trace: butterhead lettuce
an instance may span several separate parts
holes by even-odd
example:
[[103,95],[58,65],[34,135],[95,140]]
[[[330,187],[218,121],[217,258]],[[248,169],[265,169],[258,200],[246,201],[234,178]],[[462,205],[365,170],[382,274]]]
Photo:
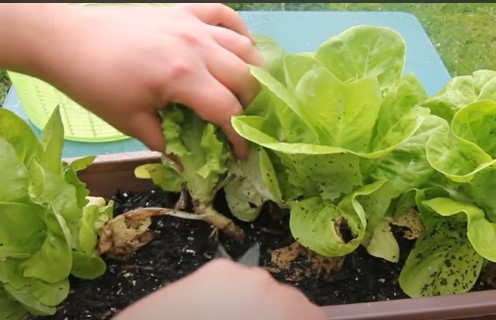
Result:
[[107,219],[112,213],[112,204],[99,208],[88,204],[86,198],[88,191],[83,183],[77,178],[77,172],[91,164],[93,157],[80,158],[69,164],[62,161],[63,128],[58,109],[56,109],[44,129],[39,140],[25,122],[10,111],[0,108],[0,164],[4,181],[0,187],[0,277],[0,314],[2,319],[17,319],[28,312],[35,315],[47,315],[54,314],[57,306],[67,297],[69,290],[69,275],[92,280],[105,272],[106,265],[96,253],[97,221]]
[[[234,118],[232,122],[238,133],[251,142],[265,148],[272,158],[278,158],[274,165],[282,192],[282,202],[291,209],[291,229],[296,239],[309,248],[323,255],[340,256],[355,250],[380,223],[387,213],[390,201],[405,191],[426,181],[435,172],[426,161],[424,147],[428,132],[435,131],[436,118],[430,115],[429,109],[418,106],[426,97],[425,91],[413,74],[403,74],[405,47],[403,39],[394,31],[383,27],[357,26],[323,42],[313,54],[286,54],[277,61],[279,67],[266,70],[254,66],[251,71],[261,85],[261,92],[241,115]],[[412,168],[413,159],[415,168],[424,168],[423,174],[403,179],[397,174]],[[344,226],[350,230],[351,238],[346,240],[338,230]],[[366,189],[368,210],[364,210],[360,200]],[[271,75],[271,69],[284,71],[284,79]],[[405,148],[406,144],[417,147]]]
[[399,246],[391,228],[402,226],[415,242],[398,280],[404,292],[412,297],[452,294],[468,291],[476,281],[485,260],[495,261],[494,240],[496,236],[496,203],[491,191],[495,189],[496,71],[478,70],[473,75],[453,78],[439,93],[429,97],[415,75],[404,71],[406,48],[402,36],[392,29],[375,26],[355,26],[323,41],[314,52],[286,53],[272,38],[255,36],[257,47],[267,63],[266,69],[250,65],[250,71],[260,85],[260,91],[241,114],[232,118],[232,125],[239,134],[250,142],[251,150],[247,161],[234,160],[220,132],[182,107],[167,107],[163,121],[168,150],[175,158],[165,157],[163,163],[143,166],[136,170],[138,176],[151,179],[167,191],[188,190],[199,203],[210,203],[219,190],[223,189],[230,210],[239,220],[252,221],[258,217],[265,202],[271,201],[290,212],[289,224],[292,235],[303,246],[323,256],[345,256],[363,245],[371,255],[394,262],[400,258]]

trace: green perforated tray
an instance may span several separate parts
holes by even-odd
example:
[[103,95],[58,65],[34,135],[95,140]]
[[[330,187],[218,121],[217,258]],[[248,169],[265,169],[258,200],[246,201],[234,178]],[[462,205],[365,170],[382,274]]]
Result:
[[23,74],[12,72],[8,72],[9,77],[21,103],[21,107],[28,118],[35,126],[41,130],[45,125],[56,107],[59,105],[65,132],[65,139],[74,141],[95,142],[99,142],[114,141],[129,138],[125,135],[117,130],[100,118],[82,107],[52,86],[41,80]]

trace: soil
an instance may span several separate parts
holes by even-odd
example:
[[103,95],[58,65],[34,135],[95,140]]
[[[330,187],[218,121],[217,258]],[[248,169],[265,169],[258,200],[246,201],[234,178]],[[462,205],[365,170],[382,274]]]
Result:
[[[237,222],[247,234],[244,243],[237,243],[220,234],[217,238],[232,257],[237,259],[256,241],[261,247],[260,265],[268,269],[277,280],[291,284],[300,289],[312,301],[319,305],[330,305],[391,300],[408,297],[402,292],[397,281],[402,265],[414,241],[403,238],[401,229],[396,229],[395,233],[400,244],[401,254],[399,263],[392,263],[370,256],[362,247],[342,260],[318,261],[323,271],[305,275],[309,263],[316,263],[315,256],[301,248],[298,248],[290,234],[287,221],[279,210],[268,204],[258,219],[252,223]],[[204,222],[166,216],[152,217],[152,223],[149,229],[152,233],[153,240],[138,250],[134,256],[124,261],[106,258],[107,272],[101,277],[92,281],[70,278],[71,290],[68,297],[60,306],[56,315],[47,317],[30,317],[31,320],[80,320],[84,319],[105,320],[110,319],[119,311],[148,294],[166,285],[187,275],[214,258],[217,240],[212,235],[212,228]],[[115,216],[137,207],[172,207],[179,196],[155,189],[141,193],[118,192],[112,199],[115,204]],[[291,260],[291,270],[280,269],[275,260],[277,250],[286,252],[286,260]],[[228,212],[223,198],[220,194],[215,207],[222,212]],[[480,279],[471,291],[485,290],[492,288]],[[296,251],[286,250],[296,248],[300,254],[288,258],[287,254]],[[337,265],[342,266],[338,271],[326,272]]]

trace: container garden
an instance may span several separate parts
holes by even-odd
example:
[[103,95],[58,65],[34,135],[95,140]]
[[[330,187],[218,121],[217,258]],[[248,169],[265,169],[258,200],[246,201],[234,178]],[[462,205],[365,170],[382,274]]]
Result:
[[[496,130],[495,71],[483,70],[449,81],[439,93],[428,96],[413,73],[403,73],[405,48],[401,36],[390,29],[364,25],[353,27],[324,42],[315,52],[288,54],[268,37],[255,38],[268,63],[268,69],[250,67],[262,90],[242,114],[231,119],[235,130],[252,144],[246,161],[234,160],[220,131],[180,105],[169,105],[161,112],[168,153],[175,154],[173,158],[151,154],[118,154],[111,157],[80,158],[60,164],[63,135],[60,113],[55,112],[47,123],[39,143],[20,120],[5,112],[2,119],[11,130],[1,141],[8,157],[6,175],[16,188],[6,188],[3,214],[13,229],[2,228],[8,247],[0,249],[5,258],[0,265],[0,301],[14,310],[11,319],[27,310],[61,319],[76,317],[107,319],[128,304],[169,281],[180,278],[216,256],[222,245],[229,256],[236,259],[250,248],[254,239],[261,247],[260,264],[280,280],[294,283],[319,303],[331,319],[392,319],[403,318],[458,319],[470,317],[486,318],[496,311],[493,292],[481,279],[493,284],[496,235],[493,211],[494,146],[492,136]],[[94,199],[86,205],[86,191],[111,202]],[[329,302],[344,295],[350,299],[338,305]],[[334,289],[338,282],[359,285]],[[32,215],[29,225],[15,219]],[[11,232],[24,226],[29,233]],[[386,289],[387,282],[402,290]],[[370,296],[355,296],[365,289]]]
[[[424,298],[405,298],[397,299],[389,296],[387,301],[381,301],[345,304],[327,305],[322,306],[328,318],[341,320],[350,319],[464,319],[488,319],[496,315],[496,301],[494,297],[496,293],[494,289],[455,295]],[[147,163],[160,162],[159,156],[154,153],[144,152],[142,153],[125,153],[98,157],[92,166],[80,173],[80,177],[87,185],[92,195],[110,198],[116,195],[119,191],[133,193],[147,192],[153,188],[153,184],[148,181],[136,178],[133,170],[139,166]],[[86,289],[91,292],[96,292],[91,287],[91,281],[85,283]],[[148,250],[146,246],[139,250]],[[380,282],[374,285],[380,286]],[[91,310],[87,313],[91,316]],[[77,299],[73,302],[77,304]]]

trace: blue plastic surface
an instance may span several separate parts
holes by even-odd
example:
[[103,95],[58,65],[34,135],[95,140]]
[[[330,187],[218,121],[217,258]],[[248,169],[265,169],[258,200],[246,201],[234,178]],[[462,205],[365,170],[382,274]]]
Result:
[[[450,76],[419,21],[411,14],[399,12],[348,12],[272,11],[268,12],[254,11],[239,12],[252,33],[264,35],[272,38],[287,51],[292,53],[316,50],[320,43],[330,37],[352,26],[365,24],[389,27],[400,33],[404,38],[406,45],[406,57],[405,72],[413,72],[425,88],[429,95],[436,93],[446,84]],[[65,140],[63,158],[148,150],[143,144],[133,138],[119,141],[98,143],[90,143],[70,141]],[[10,88],[3,106],[13,111],[28,122],[36,133],[39,134],[39,130],[31,124],[23,112],[14,89]]]

